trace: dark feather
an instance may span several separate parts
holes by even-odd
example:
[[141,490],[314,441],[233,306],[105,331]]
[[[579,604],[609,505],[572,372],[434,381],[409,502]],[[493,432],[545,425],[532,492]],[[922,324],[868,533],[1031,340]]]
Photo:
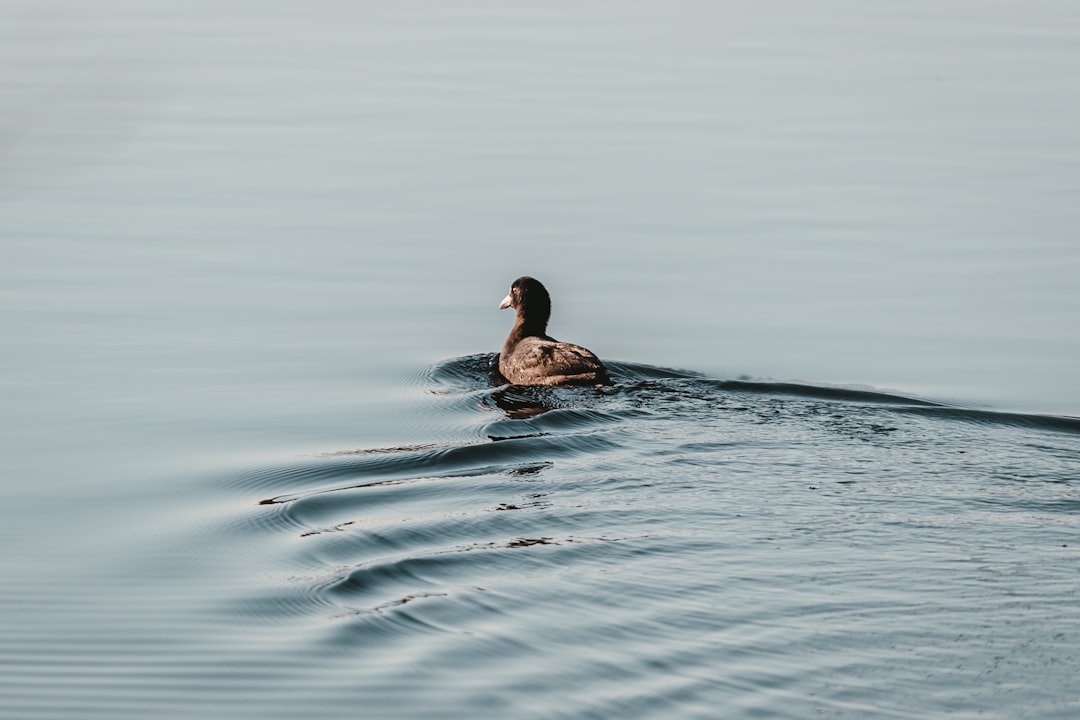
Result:
[[521,385],[609,385],[611,381],[606,369],[594,353],[581,346],[557,341],[545,334],[550,311],[550,298],[542,283],[530,277],[523,277],[515,281],[508,296],[510,306],[517,310],[517,319],[514,327],[506,341],[499,356],[499,372],[511,383]]

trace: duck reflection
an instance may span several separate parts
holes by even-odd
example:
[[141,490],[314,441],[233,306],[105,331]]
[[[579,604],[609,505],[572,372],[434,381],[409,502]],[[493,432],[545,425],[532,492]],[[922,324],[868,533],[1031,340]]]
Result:
[[564,406],[556,398],[550,389],[542,386],[503,385],[494,389],[489,396],[490,403],[505,413],[509,419],[530,419],[549,411]]

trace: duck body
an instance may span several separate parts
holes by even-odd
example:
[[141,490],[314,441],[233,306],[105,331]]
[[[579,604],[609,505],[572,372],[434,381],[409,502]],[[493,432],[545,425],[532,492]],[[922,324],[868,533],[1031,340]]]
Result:
[[517,311],[517,319],[501,350],[499,358],[499,371],[506,380],[515,385],[610,385],[611,381],[606,368],[595,354],[581,346],[556,340],[545,333],[550,313],[550,296],[542,284],[533,278],[525,276],[514,281],[509,293],[500,305],[500,309],[512,307]]

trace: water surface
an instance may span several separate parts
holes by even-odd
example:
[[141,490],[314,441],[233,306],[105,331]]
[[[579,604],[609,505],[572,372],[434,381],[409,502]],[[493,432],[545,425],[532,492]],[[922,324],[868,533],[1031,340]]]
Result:
[[[0,110],[0,449],[3,462],[0,716],[10,717],[567,717],[1075,717],[1078,474],[1080,210],[1078,14],[1071,3],[757,3],[551,3],[523,9],[492,3],[157,3],[43,1],[0,6]],[[494,306],[522,273],[539,276],[554,294],[553,335],[586,345],[614,365],[614,388],[543,392],[492,387],[487,369],[512,320]]]

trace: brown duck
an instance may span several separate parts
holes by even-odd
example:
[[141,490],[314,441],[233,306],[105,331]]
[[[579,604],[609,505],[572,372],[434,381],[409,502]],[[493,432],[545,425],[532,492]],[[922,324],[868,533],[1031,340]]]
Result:
[[544,286],[535,278],[524,276],[514,281],[507,296],[500,305],[500,309],[514,307],[517,313],[516,322],[502,348],[499,358],[499,371],[510,383],[519,385],[610,385],[611,381],[606,369],[597,356],[584,347],[556,340],[545,334],[551,307],[550,297]]

